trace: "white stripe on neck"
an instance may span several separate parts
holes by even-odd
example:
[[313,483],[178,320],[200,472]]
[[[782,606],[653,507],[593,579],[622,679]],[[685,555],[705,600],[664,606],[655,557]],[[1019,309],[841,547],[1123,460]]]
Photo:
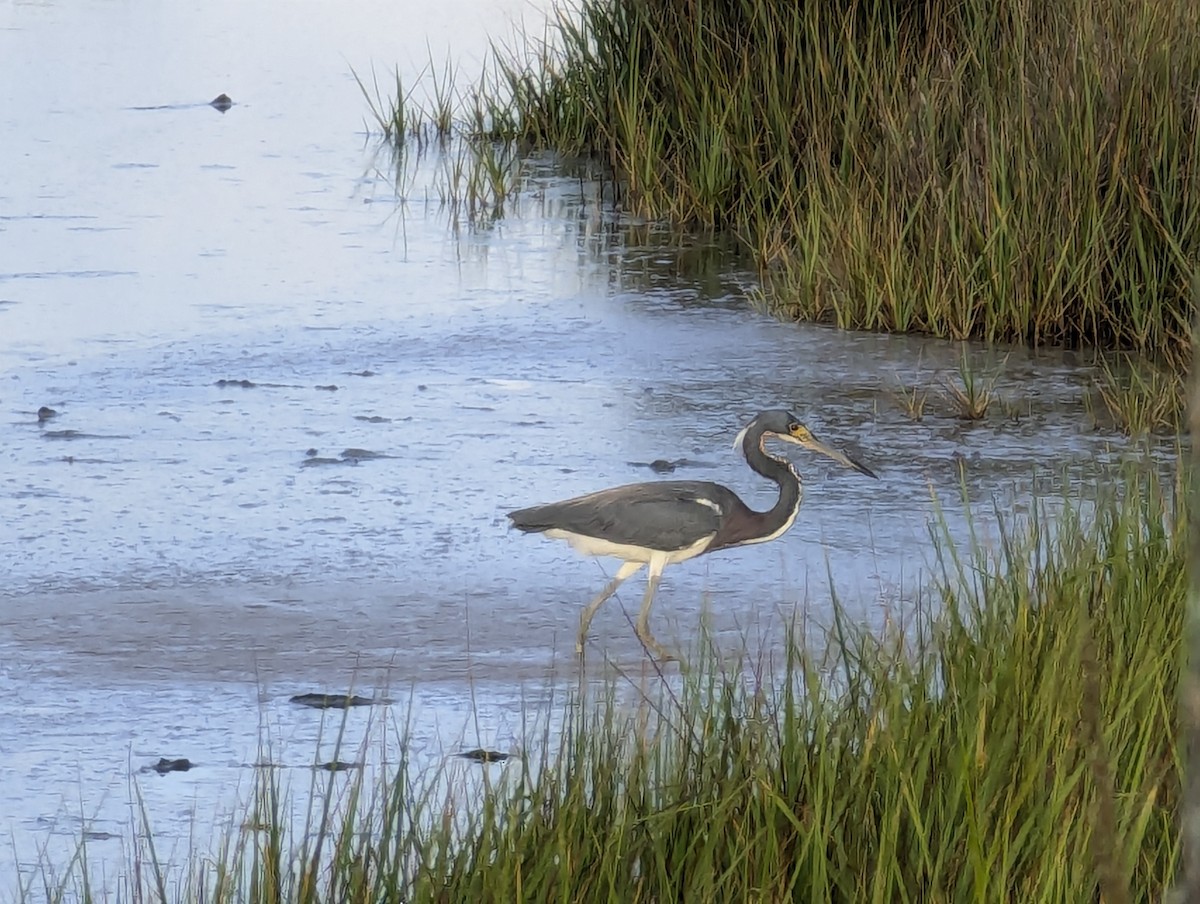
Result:
[[784,523],[777,529],[768,535],[752,538],[733,545],[735,546],[748,545],[772,541],[788,531],[794,524],[802,501],[803,493],[803,486],[798,474],[790,462],[784,462],[797,481],[797,499]]

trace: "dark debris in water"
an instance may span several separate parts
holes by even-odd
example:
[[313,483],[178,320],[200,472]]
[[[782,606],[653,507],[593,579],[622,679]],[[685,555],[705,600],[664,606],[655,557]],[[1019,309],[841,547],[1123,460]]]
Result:
[[304,387],[297,384],[293,384],[272,382],[257,382],[245,378],[241,379],[218,379],[213,385],[219,388],[235,388],[250,389],[261,388],[284,389],[296,389]]
[[333,465],[350,464],[354,462],[341,459],[311,455],[301,462],[301,467],[310,467],[324,465]]
[[58,416],[58,412],[54,409],[47,406],[41,406],[37,412],[37,418],[40,423]]
[[376,415],[372,416],[356,415],[355,420],[371,423],[391,423],[392,419]]
[[361,764],[334,760],[329,762],[317,765],[313,768],[331,772],[338,772],[361,768]]
[[313,708],[324,709],[344,709],[350,707],[392,703],[391,699],[383,698],[372,699],[358,695],[336,694],[306,693],[292,696],[289,702]]
[[90,830],[85,830],[82,834],[84,841],[101,841],[119,839],[120,835],[104,831]]
[[108,435],[92,434],[72,429],[64,429],[60,430],[50,430],[44,431],[40,434],[44,439],[61,440],[100,439],[129,439],[129,435]]
[[681,458],[674,460],[659,459],[649,462],[641,462],[633,461],[627,462],[630,466],[647,468],[656,473],[664,474],[673,472],[680,468],[691,467],[712,467],[710,463]]
[[342,451],[341,458],[349,460],[361,460],[384,459],[393,457],[386,454],[358,448],[349,448]]
[[318,455],[316,448],[311,448],[306,451],[306,457],[301,463],[301,467],[309,467],[321,465],[354,465],[363,461],[392,458],[393,456],[387,454],[359,448],[349,448],[342,451],[339,458]]
[[143,767],[140,771],[144,773],[152,771],[162,775],[172,772],[186,772],[195,767],[197,765],[186,758],[167,759],[169,758],[160,758],[157,763]]
[[328,384],[326,385],[316,385],[315,389],[322,391],[326,391],[335,392],[339,390],[339,387],[335,384]]
[[477,748],[475,749],[455,754],[457,757],[477,762],[485,763],[502,762],[512,757],[512,754],[499,751]]
[[363,370],[358,372],[347,372],[347,375],[351,376],[366,377],[371,377],[377,375],[376,372],[368,370]]
[[226,93],[221,93],[209,103],[210,106],[223,113],[229,110],[234,105],[232,100]]

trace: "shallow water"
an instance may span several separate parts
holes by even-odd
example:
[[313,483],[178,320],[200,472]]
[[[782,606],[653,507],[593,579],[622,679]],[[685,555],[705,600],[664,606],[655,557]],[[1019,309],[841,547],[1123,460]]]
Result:
[[[798,525],[783,539],[670,568],[655,606],[654,630],[668,644],[688,649],[703,623],[723,646],[777,649],[792,615],[827,616],[830,579],[851,612],[872,626],[905,616],[925,579],[935,498],[946,502],[950,527],[965,537],[959,487],[980,507],[985,539],[992,508],[1021,513],[1035,496],[1088,495],[1130,446],[1089,419],[1082,404],[1091,371],[1071,354],[970,349],[975,368],[994,375],[1005,408],[978,425],[957,421],[935,387],[923,422],[909,421],[890,390],[898,384],[935,386],[956,371],[957,345],[778,323],[753,311],[745,296],[753,278],[712,249],[678,248],[658,230],[625,221],[595,202],[594,187],[540,158],[527,162],[523,194],[499,223],[470,229],[437,206],[437,155],[410,162],[405,204],[397,204],[389,158],[362,132],[367,110],[350,70],[403,63],[409,76],[450,43],[471,72],[486,43],[523,4],[441,3],[436,21],[418,4],[292,5],[286,20],[257,3],[140,9],[90,0],[0,7],[0,285],[0,562],[0,780],[8,809],[0,817],[0,896],[35,868],[40,847],[59,865],[82,829],[128,835],[135,778],[158,837],[181,845],[221,824],[268,727],[280,759],[301,769],[328,754],[316,744],[328,717],[286,703],[294,692],[389,689],[428,761],[460,747],[524,744],[522,705],[574,677],[573,644],[579,608],[614,571],[547,540],[508,531],[506,510],[653,476],[650,461],[687,459],[671,477],[721,480],[762,508],[772,495],[732,452],[733,436],[757,409],[787,405],[880,473],[878,482],[796,455],[807,490]],[[635,667],[644,661],[628,621],[641,600],[636,578],[593,622],[591,660]],[[146,776],[137,770],[161,757],[186,756],[200,765],[188,773]],[[110,883],[121,853],[105,841],[88,858]],[[236,103],[223,115],[204,102],[224,90]],[[1148,451],[1164,463],[1174,454],[1167,442]]]

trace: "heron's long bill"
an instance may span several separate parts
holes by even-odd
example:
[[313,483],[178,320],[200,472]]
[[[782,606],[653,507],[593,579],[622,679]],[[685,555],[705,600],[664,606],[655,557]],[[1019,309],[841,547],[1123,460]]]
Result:
[[820,453],[847,467],[873,478],[878,479],[876,474],[867,467],[839,450],[827,445],[809,434],[807,441],[798,438],[785,436],[783,438],[816,452]]

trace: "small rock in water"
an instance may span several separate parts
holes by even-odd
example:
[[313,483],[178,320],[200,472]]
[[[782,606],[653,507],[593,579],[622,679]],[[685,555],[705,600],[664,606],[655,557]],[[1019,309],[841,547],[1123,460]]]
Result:
[[477,748],[472,750],[463,752],[456,754],[457,757],[483,763],[502,762],[510,758],[513,754],[497,751]]
[[351,769],[360,768],[360,764],[334,760],[329,762],[317,765],[315,768],[327,771],[334,772],[346,771]]
[[325,709],[333,708],[342,709],[355,706],[367,706],[378,703],[390,703],[390,700],[382,698],[377,700],[356,695],[322,694],[317,693],[307,693],[291,696],[289,702],[314,708]]
[[632,461],[628,462],[631,466],[648,468],[656,473],[672,473],[681,468],[712,467],[712,463],[705,461],[683,458],[673,460],[657,459],[650,462],[642,462]]
[[352,460],[356,461],[389,458],[386,454],[358,448],[349,448],[342,451],[341,457],[346,460]]
[[91,841],[100,841],[117,839],[122,836],[104,831],[92,830],[85,830],[83,833],[84,840]]
[[154,771],[161,775],[171,772],[185,772],[197,766],[186,758],[169,759],[161,757],[157,763],[145,767],[140,771],[145,772]]
[[635,467],[645,467],[656,473],[664,474],[674,472],[680,467],[688,464],[687,459],[681,459],[673,461],[664,459],[657,459],[650,462],[633,461],[629,461],[628,464]]
[[230,109],[233,104],[232,100],[226,93],[221,93],[210,102],[211,106],[223,113]]
[[301,467],[310,467],[324,465],[341,465],[351,463],[344,459],[310,455],[301,462]]
[[306,451],[306,457],[301,463],[301,467],[311,467],[321,465],[349,465],[353,466],[365,461],[392,458],[388,454],[357,448],[349,448],[342,451],[339,458],[333,458],[326,456],[320,456],[317,449],[313,448]]
[[41,422],[54,418],[58,415],[57,411],[47,406],[43,406],[38,409],[37,414],[38,421]]

